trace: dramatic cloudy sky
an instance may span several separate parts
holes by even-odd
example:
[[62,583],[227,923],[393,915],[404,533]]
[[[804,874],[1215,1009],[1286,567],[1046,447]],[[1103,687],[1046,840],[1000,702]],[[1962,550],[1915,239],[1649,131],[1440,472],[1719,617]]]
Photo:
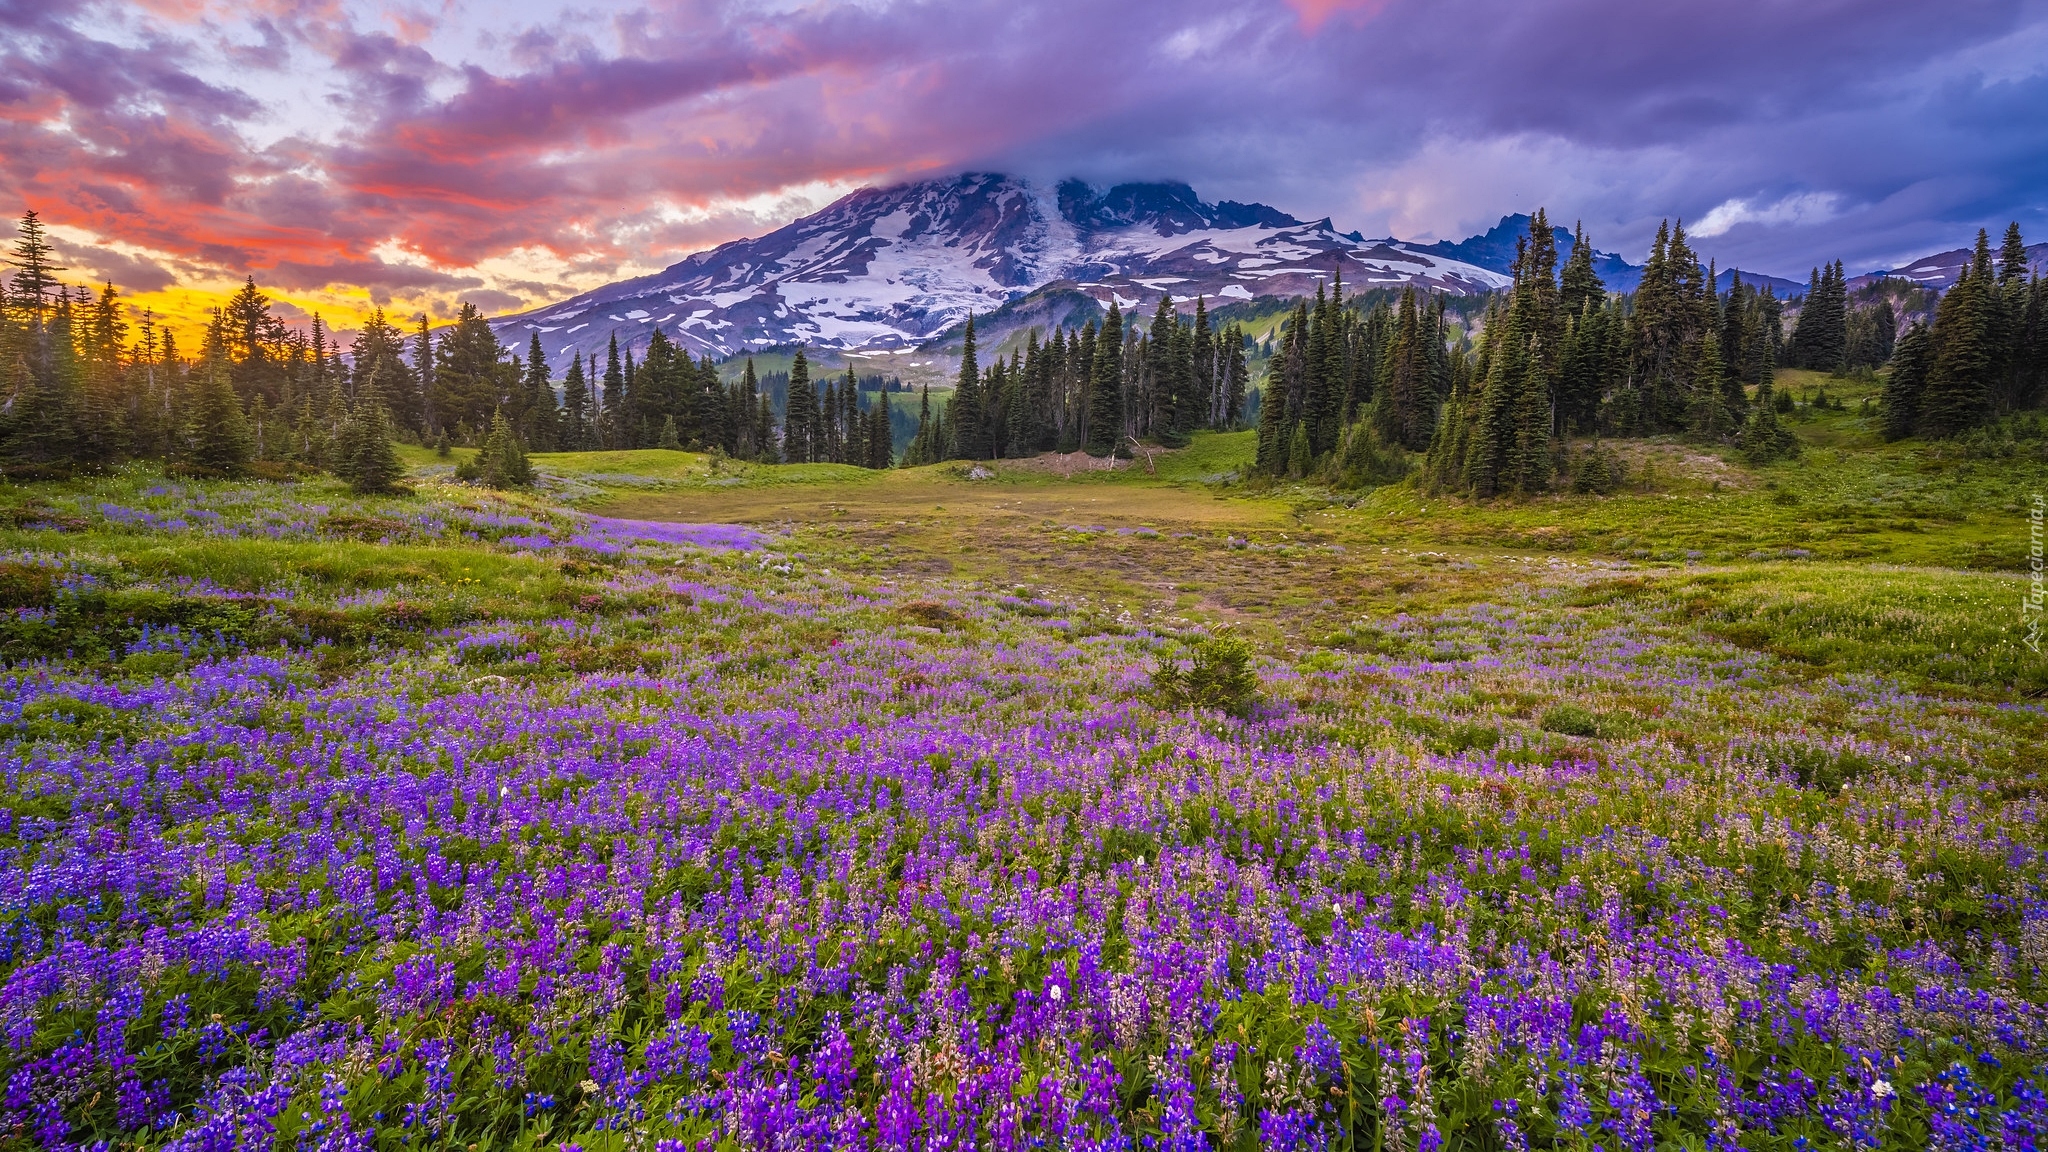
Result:
[[250,272],[280,299],[350,325],[373,301],[397,313],[446,315],[462,298],[504,312],[665,265],[691,250],[767,230],[861,185],[974,168],[1094,180],[1183,178],[1209,199],[1257,200],[1378,236],[1456,238],[1534,205],[1588,224],[1598,245],[1639,259],[1661,217],[1683,217],[1720,261],[1792,276],[1837,255],[1858,271],[1898,263],[2017,218],[2033,240],[2048,237],[2048,0],[816,0],[517,0],[0,1],[0,204],[40,210],[77,278],[110,278],[142,304],[185,316]]

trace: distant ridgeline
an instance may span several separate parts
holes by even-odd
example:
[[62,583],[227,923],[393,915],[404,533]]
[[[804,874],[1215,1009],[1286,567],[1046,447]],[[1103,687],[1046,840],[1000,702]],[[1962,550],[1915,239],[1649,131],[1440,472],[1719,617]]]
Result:
[[1161,294],[1148,317],[1111,294],[1106,311],[1088,300],[1030,327],[984,366],[970,314],[954,389],[891,406],[900,379],[819,371],[802,348],[771,374],[692,354],[654,327],[638,358],[610,337],[603,356],[575,354],[558,374],[534,332],[522,354],[506,347],[472,305],[449,328],[402,333],[377,312],[344,350],[316,316],[305,333],[286,326],[251,279],[216,315],[195,358],[146,317],[132,326],[112,284],[97,292],[59,283],[36,213],[23,217],[0,313],[0,469],[16,477],[52,476],[151,458],[203,475],[330,470],[366,488],[389,487],[401,474],[391,442],[481,445],[479,478],[525,477],[524,450],[713,449],[748,460],[845,463],[868,467],[1024,456],[1050,450],[1127,454],[1142,443],[1176,446],[1198,431],[1258,427],[1255,475],[1356,487],[1397,479],[1419,466],[1429,489],[1483,496],[1567,487],[1603,491],[1600,455],[1561,447],[1574,432],[1619,437],[1672,433],[1739,448],[1762,461],[1797,449],[1778,421],[1770,380],[1777,365],[1854,374],[1890,365],[1878,418],[1886,436],[1953,436],[2041,402],[2048,387],[2048,295],[2014,224],[1995,255],[1987,239],[1895,274],[1848,279],[1840,262],[1815,271],[1796,309],[1774,291],[1700,265],[1681,227],[1663,228],[1628,292],[1610,292],[1601,270],[1618,266],[1579,234],[1565,242],[1540,210],[1518,236],[1499,290],[1455,294],[1412,283],[1347,296],[1340,278],[1308,297],[1235,301],[1214,310]]

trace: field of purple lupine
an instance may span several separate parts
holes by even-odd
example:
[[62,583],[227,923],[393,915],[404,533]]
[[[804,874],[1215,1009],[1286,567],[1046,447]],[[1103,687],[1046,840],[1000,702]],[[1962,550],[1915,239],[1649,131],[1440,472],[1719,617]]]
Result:
[[2038,704],[1913,692],[1880,675],[1820,673],[1615,602],[1589,567],[1503,584],[1491,598],[1370,622],[1371,642],[1290,652],[972,581],[836,568],[805,534],[610,520],[446,488],[405,500],[356,499],[322,487],[156,483],[103,494],[55,493],[10,508],[0,582],[0,1149],[852,1149],[2041,1148],[2048,1128],[2048,930]]

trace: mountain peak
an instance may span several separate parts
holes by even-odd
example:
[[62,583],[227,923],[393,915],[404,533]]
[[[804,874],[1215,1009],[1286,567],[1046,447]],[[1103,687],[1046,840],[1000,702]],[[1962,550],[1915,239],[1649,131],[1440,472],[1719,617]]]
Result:
[[[1440,241],[1426,245],[1410,245],[1415,250],[1462,261],[1505,275],[1511,274],[1517,244],[1532,236],[1533,217],[1525,213],[1512,213],[1504,216],[1486,232],[1457,241]],[[1594,269],[1610,291],[1632,290],[1639,280],[1641,269],[1614,253],[1596,250],[1593,254]],[[1553,225],[1552,231],[1561,263],[1570,253],[1575,243],[1572,229]]]
[[551,361],[604,348],[615,332],[623,349],[643,349],[656,329],[690,353],[727,357],[753,350],[804,344],[876,355],[908,354],[973,314],[988,314],[1057,284],[1106,306],[1148,307],[1166,293],[1181,301],[1205,295],[1215,302],[1307,294],[1335,273],[1358,287],[1410,285],[1459,294],[1488,291],[1507,282],[1502,274],[1453,258],[1427,257],[1396,243],[1369,242],[1335,231],[1328,220],[1307,224],[1266,205],[1204,201],[1185,181],[1127,182],[1101,191],[1071,178],[1048,190],[1007,174],[980,172],[859,190],[767,234],[690,255],[659,273],[600,288],[561,303],[492,321],[501,338],[522,345],[537,334]]
[[[1499,222],[1485,232],[1459,241],[1439,241],[1431,244],[1413,246],[1419,251],[1461,260],[1505,274],[1510,274],[1517,244],[1532,237],[1533,218],[1524,212],[1502,216]],[[1571,250],[1574,240],[1571,230],[1561,227],[1553,227],[1552,231],[1561,258]]]
[[1122,183],[1098,195],[1090,185],[1071,177],[1058,185],[1059,208],[1063,216],[1079,229],[1111,229],[1150,224],[1163,237],[1204,229],[1295,226],[1301,222],[1268,206],[1227,201],[1215,204],[1204,202],[1187,183],[1176,181]]

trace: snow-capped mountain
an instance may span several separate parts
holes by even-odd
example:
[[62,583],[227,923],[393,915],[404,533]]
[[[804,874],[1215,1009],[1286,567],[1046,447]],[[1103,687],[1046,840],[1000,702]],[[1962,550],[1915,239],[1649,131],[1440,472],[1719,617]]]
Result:
[[[1944,292],[1955,284],[1974,257],[1970,248],[1959,248],[1923,257],[1899,268],[1849,278],[1848,287],[1852,291],[1884,277],[1908,280],[1921,287]],[[2031,274],[2048,274],[2048,242],[2027,246],[2026,251]],[[1997,251],[1994,245],[1994,262]]]
[[[656,328],[693,354],[726,358],[746,351],[802,344],[816,349],[875,354],[920,349],[942,353],[968,315],[993,316],[1004,329],[1084,320],[1117,301],[1127,310],[1150,310],[1165,293],[1184,303],[1202,295],[1213,305],[1310,294],[1339,274],[1350,291],[1409,284],[1459,295],[1506,287],[1516,243],[1532,226],[1528,215],[1507,216],[1485,234],[1424,245],[1337,231],[1328,218],[1306,223],[1263,204],[1205,203],[1186,183],[1128,183],[1100,192],[1074,179],[1048,189],[1006,174],[971,174],[857,191],[776,231],[689,256],[659,273],[606,286],[561,303],[490,321],[502,342],[521,350],[536,332],[551,362],[602,351],[615,333],[623,350],[643,350]],[[1850,281],[1853,288],[1886,273],[1939,290],[1951,287],[1970,252],[1961,248]],[[1595,252],[1595,267],[1610,290],[1630,290],[1642,271],[1615,253]],[[1796,297],[1806,285],[1744,271],[1744,281]],[[2029,248],[2036,270],[2048,271],[2048,244]],[[1570,232],[1557,228],[1561,259],[1570,249]],[[1733,270],[1722,270],[1718,287],[1726,289]]]
[[752,349],[798,344],[844,350],[906,349],[936,337],[974,313],[986,313],[1042,290],[1149,309],[1164,292],[1184,301],[1202,295],[1214,302],[1306,294],[1339,273],[1349,288],[1410,284],[1462,295],[1507,285],[1504,273],[1400,243],[1336,231],[1328,219],[1305,223],[1264,205],[1204,202],[1184,183],[1126,184],[1099,193],[1075,180],[1048,190],[1009,175],[969,174],[946,179],[861,190],[763,237],[736,241],[686,258],[659,273],[606,286],[564,302],[491,321],[501,340],[518,349],[536,332],[552,362],[601,351],[616,331],[622,348],[643,348],[656,327],[694,354],[724,357]]

